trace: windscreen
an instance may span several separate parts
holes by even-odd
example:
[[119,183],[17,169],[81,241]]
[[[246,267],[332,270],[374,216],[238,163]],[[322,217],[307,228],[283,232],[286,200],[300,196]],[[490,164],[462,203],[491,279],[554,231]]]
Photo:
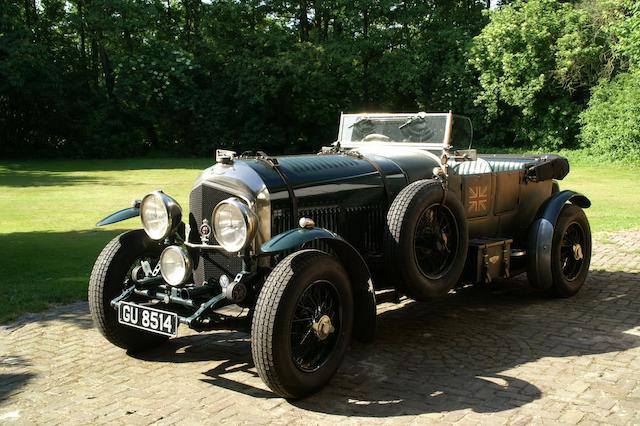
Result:
[[340,139],[342,143],[357,142],[399,142],[432,143],[443,144],[445,136],[447,121],[447,114],[415,114],[369,115],[348,114],[343,115]]

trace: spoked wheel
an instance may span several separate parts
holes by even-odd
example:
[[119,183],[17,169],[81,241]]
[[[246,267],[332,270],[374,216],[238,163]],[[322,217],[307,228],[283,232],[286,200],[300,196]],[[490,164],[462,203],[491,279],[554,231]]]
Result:
[[414,248],[416,261],[421,272],[429,279],[437,279],[441,277],[443,273],[449,269],[452,263],[454,254],[456,253],[459,242],[458,228],[450,209],[444,205],[438,204],[434,204],[426,209],[421,216],[416,227]]
[[458,195],[450,191],[445,196],[441,182],[434,180],[424,180],[414,182],[403,189],[394,200],[387,215],[384,246],[386,269],[389,273],[388,279],[407,295],[417,300],[425,300],[445,294],[457,283],[462,273],[467,253],[468,234],[465,212]]
[[110,305],[111,301],[131,285],[131,272],[144,261],[150,261],[153,266],[159,257],[161,249],[159,245],[148,238],[145,232],[139,230],[124,233],[116,237],[105,247],[96,261],[90,279],[88,293],[89,306],[94,324],[103,336],[111,343],[122,348],[133,351],[139,351],[149,349],[165,342],[168,337],[123,325],[118,322],[117,311]]
[[324,280],[319,280],[312,283],[299,298],[292,321],[291,340],[292,357],[297,367],[304,372],[313,372],[322,366],[330,356],[336,345],[342,324],[342,317],[339,296],[335,287],[331,282]]
[[331,379],[342,361],[349,343],[353,322],[353,296],[348,276],[339,262],[327,253],[316,250],[302,250],[288,256],[277,265],[268,277],[258,297],[252,323],[252,354],[257,371],[264,382],[277,394],[286,398],[300,398],[318,391]]
[[567,297],[572,296],[578,292],[586,280],[590,263],[592,245],[590,227],[584,211],[576,205],[567,204],[563,209],[554,228],[551,265],[553,284],[550,290],[551,294],[558,297]]
[[583,248],[585,245],[585,234],[580,224],[576,222],[572,222],[565,231],[560,243],[560,264],[563,276],[568,281],[572,281],[576,279],[583,266],[584,258]]

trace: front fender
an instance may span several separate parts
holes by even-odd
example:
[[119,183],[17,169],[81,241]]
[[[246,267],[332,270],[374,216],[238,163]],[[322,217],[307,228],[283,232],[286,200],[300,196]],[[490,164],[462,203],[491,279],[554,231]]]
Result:
[[541,207],[536,220],[532,224],[528,234],[527,265],[527,274],[530,281],[535,288],[546,289],[550,288],[553,282],[551,267],[551,254],[554,230],[556,223],[565,204],[569,202],[583,208],[587,208],[591,206],[591,202],[586,196],[570,190],[565,190],[552,195]]
[[315,228],[299,228],[290,230],[279,234],[263,244],[260,251],[265,254],[274,254],[300,247],[306,243],[316,240],[326,238],[330,239],[334,238],[343,239],[336,234],[323,228],[313,227]]
[[313,242],[320,242],[325,244],[333,250],[349,276],[354,292],[354,324],[353,333],[354,337],[363,342],[369,342],[374,339],[376,327],[376,303],[375,294],[368,266],[358,251],[350,244],[340,236],[326,229],[314,227],[293,229],[280,234],[263,244],[261,250],[263,254],[275,254],[285,251],[302,248],[306,244]]
[[95,225],[98,227],[108,225],[122,221],[127,220],[134,217],[139,216],[140,212],[139,207],[133,207],[123,209],[113,213],[101,220]]

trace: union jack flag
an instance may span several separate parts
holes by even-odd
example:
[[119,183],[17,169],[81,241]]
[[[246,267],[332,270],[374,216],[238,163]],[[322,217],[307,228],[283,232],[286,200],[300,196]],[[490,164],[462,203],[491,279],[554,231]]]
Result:
[[469,193],[468,200],[469,212],[474,213],[484,212],[487,208],[488,194],[488,190],[487,186],[476,186],[474,187],[469,187]]

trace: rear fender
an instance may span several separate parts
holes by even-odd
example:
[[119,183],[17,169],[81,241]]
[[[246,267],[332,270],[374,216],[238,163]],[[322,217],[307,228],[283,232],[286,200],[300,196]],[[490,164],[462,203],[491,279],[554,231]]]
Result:
[[337,234],[323,228],[301,228],[290,230],[276,236],[264,244],[261,250],[263,254],[275,254],[289,250],[298,249],[313,242],[320,242],[329,246],[335,253],[349,276],[354,295],[354,323],[353,334],[356,339],[368,343],[374,339],[376,327],[376,305],[375,294],[369,270],[365,261],[354,247]]
[[553,239],[554,229],[563,207],[568,202],[576,205],[582,208],[588,208],[592,205],[590,201],[586,196],[570,190],[565,190],[552,195],[541,207],[535,220],[530,228],[528,236],[527,263],[527,272],[529,280],[534,287],[541,289],[547,289],[551,287],[553,281],[551,269],[551,254]]

